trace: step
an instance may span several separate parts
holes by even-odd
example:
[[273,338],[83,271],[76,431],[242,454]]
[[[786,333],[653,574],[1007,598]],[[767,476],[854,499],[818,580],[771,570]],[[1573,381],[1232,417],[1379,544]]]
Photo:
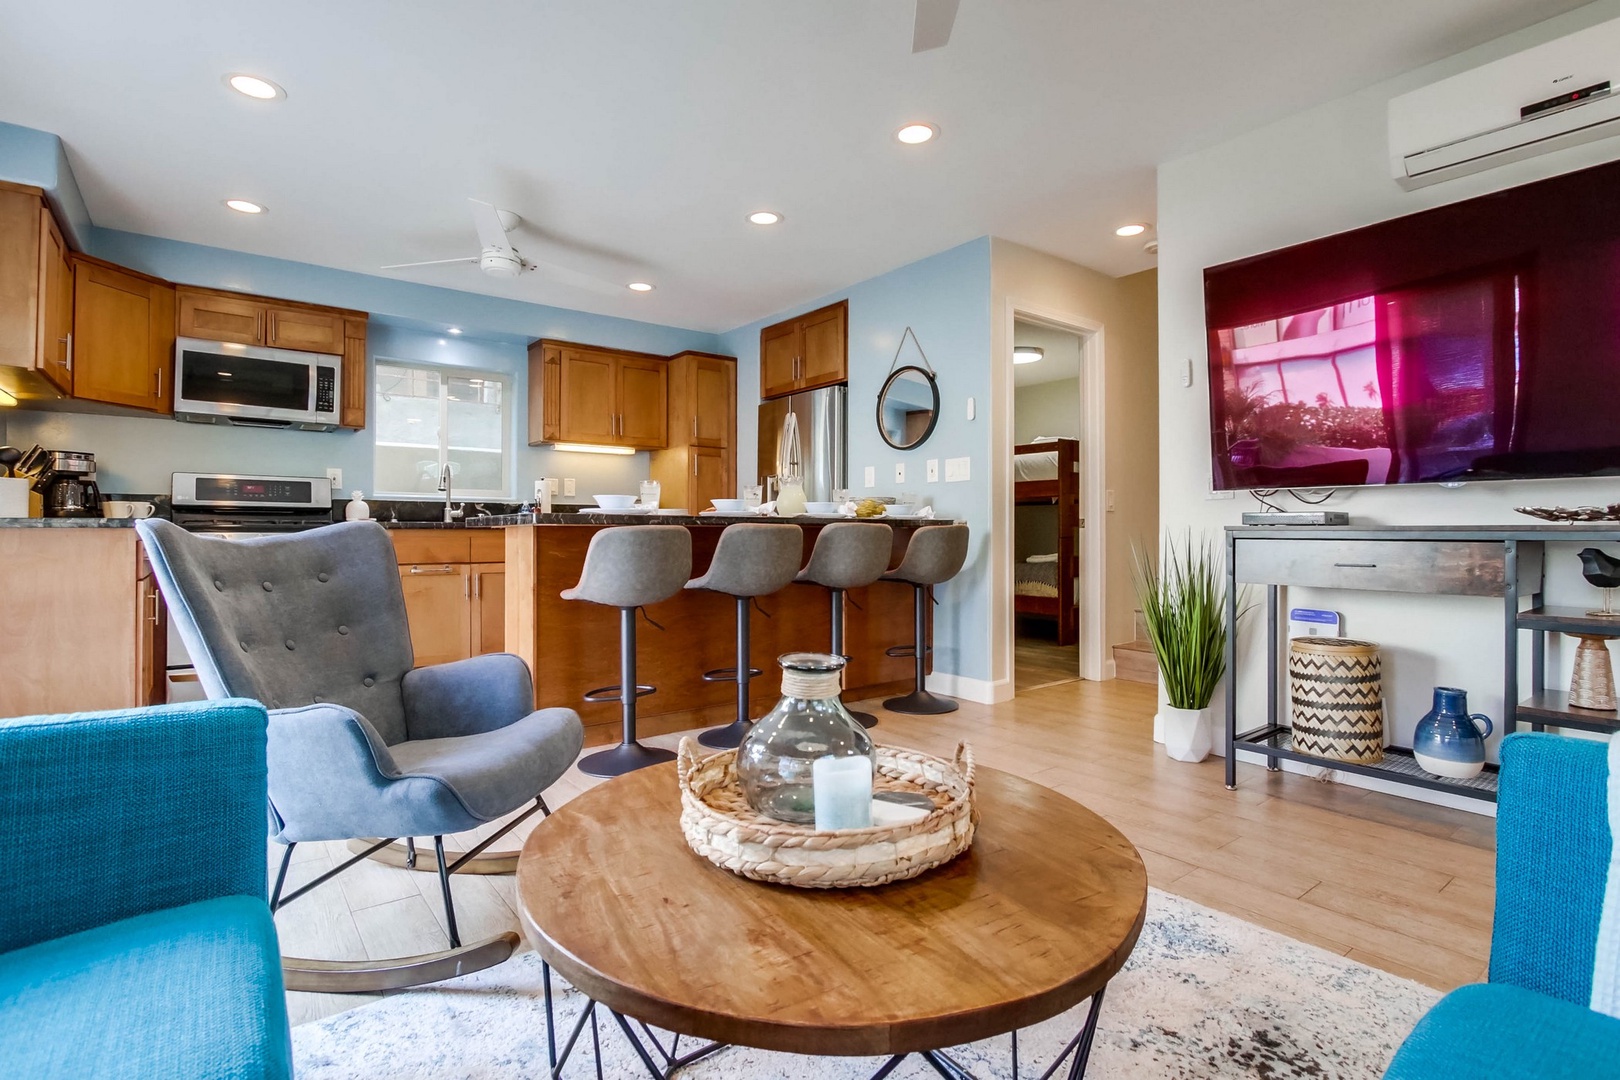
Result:
[[1134,639],[1139,642],[1148,640],[1149,636],[1145,617],[1141,609],[1134,610]]
[[1114,645],[1112,649],[1116,678],[1153,685],[1158,683],[1158,671],[1156,659],[1149,642],[1139,640]]

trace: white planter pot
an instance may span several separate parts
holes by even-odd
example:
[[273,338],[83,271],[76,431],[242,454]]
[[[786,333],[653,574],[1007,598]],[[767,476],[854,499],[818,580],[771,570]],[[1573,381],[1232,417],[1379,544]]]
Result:
[[1203,761],[1212,750],[1211,711],[1208,707],[1201,709],[1182,709],[1166,705],[1162,707],[1156,719],[1162,724],[1163,739],[1167,755],[1174,760],[1194,763]]

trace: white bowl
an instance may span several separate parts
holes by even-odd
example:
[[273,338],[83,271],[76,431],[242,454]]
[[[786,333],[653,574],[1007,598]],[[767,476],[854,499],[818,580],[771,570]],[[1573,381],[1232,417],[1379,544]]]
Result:
[[885,509],[886,516],[903,517],[907,517],[912,516],[915,511],[915,507],[910,504],[888,504]]
[[613,495],[597,495],[593,497],[601,509],[626,509],[636,504],[637,496],[627,495],[611,494]]
[[717,499],[712,499],[712,504],[716,510],[724,512],[735,512],[744,510],[746,506],[745,500],[741,499]]
[[834,501],[814,501],[806,503],[806,512],[813,515],[830,516],[839,515],[841,504]]

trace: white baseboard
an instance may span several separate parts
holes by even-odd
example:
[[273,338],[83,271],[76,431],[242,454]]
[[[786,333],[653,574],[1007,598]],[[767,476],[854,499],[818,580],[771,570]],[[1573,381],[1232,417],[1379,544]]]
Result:
[[1014,687],[1011,679],[995,681],[967,678],[948,673],[935,672],[927,675],[926,686],[929,691],[947,696],[985,704],[995,704],[1011,700],[1014,696]]
[[1109,680],[1117,678],[1117,670],[1116,663],[1111,656],[1104,662],[1103,680]]

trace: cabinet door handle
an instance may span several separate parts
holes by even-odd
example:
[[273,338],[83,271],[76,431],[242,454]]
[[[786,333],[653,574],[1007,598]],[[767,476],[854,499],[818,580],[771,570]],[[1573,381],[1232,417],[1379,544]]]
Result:
[[694,411],[692,418],[692,438],[695,442],[698,437],[698,421]]
[[66,371],[71,372],[73,369],[73,336],[71,333],[59,339],[64,346],[64,351],[62,363]]
[[268,312],[265,316],[266,323],[265,328],[265,333],[266,343],[274,345],[277,327],[277,320],[274,312]]
[[481,587],[482,573],[471,574],[472,584],[472,597],[476,599],[481,597]]
[[162,395],[162,371],[161,367],[154,371],[155,387],[154,392],[154,396],[161,399]]
[[455,566],[448,564],[440,566],[431,566],[413,565],[410,569],[411,575],[446,575],[455,573]]
[[150,604],[150,609],[147,615],[148,621],[154,626],[159,625],[160,619],[160,613],[159,604],[160,594],[155,588],[147,594]]
[[1337,568],[1376,568],[1378,564],[1374,563],[1337,562],[1333,565]]

